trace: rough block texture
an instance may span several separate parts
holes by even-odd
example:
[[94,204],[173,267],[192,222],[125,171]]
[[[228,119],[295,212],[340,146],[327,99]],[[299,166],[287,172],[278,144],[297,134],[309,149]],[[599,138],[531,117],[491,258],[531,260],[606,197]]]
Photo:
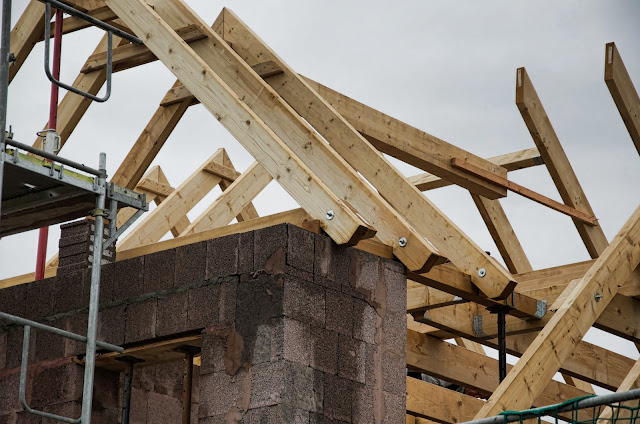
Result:
[[[61,225],[61,237],[59,243],[59,262],[57,271],[57,275],[61,276],[78,270],[86,269],[90,267],[93,255],[93,245],[95,228],[94,221],[89,219],[85,219]],[[115,260],[115,244],[113,244],[102,254],[102,264],[113,263]],[[105,225],[103,233],[103,242],[109,237],[109,227]]]
[[[405,413],[406,275],[403,265],[351,248],[337,246],[327,237],[285,224],[241,234],[231,235],[103,266],[98,331],[99,339],[118,345],[133,346],[201,335],[202,349],[201,366],[194,369],[192,423],[399,423]],[[0,298],[0,310],[33,319],[80,334],[86,334],[90,272],[84,267],[70,267],[55,278],[4,289]],[[78,415],[82,384],[82,367],[72,362],[73,356],[84,354],[84,345],[39,331],[32,331],[29,361],[34,372],[27,399],[34,405],[53,412]],[[183,361],[137,365],[133,382],[131,423],[181,422]],[[36,422],[18,406],[16,381],[22,342],[22,328],[0,321],[0,394],[0,422]],[[94,423],[118,422],[123,383],[122,375],[98,369]],[[84,255],[79,246],[91,243],[90,224],[82,221],[64,228],[60,246],[67,251],[66,258]]]

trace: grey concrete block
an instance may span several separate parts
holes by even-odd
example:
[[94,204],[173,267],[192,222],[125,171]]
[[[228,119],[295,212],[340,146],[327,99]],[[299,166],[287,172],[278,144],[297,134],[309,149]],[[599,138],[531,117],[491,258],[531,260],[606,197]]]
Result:
[[144,282],[143,284],[145,293],[151,293],[169,289],[174,286],[175,258],[175,249],[170,249],[150,254],[145,256],[144,265]]
[[324,326],[325,322],[325,295],[324,290],[321,286],[288,276],[284,276],[284,293],[283,304],[284,314],[288,317],[320,327]]
[[376,327],[378,316],[374,308],[368,303],[362,300],[354,299],[353,302],[353,337],[368,343],[375,343]]
[[326,289],[326,328],[346,335],[351,336],[353,332],[353,298],[346,294],[329,289]]
[[295,268],[311,273],[313,274],[315,241],[315,234],[311,232],[294,225],[288,225],[288,232],[287,255],[287,264]]
[[366,344],[347,335],[339,334],[338,343],[338,375],[345,378],[364,384],[366,372]]

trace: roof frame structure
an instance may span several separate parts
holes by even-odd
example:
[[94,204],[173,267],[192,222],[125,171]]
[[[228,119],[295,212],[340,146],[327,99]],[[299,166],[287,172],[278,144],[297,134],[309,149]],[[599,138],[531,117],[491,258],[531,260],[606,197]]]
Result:
[[[328,233],[338,244],[350,244],[386,257],[396,257],[408,267],[408,367],[493,394],[487,403],[412,379],[407,379],[407,422],[458,422],[516,408],[553,403],[591,392],[591,383],[614,391],[638,386],[638,364],[631,359],[580,339],[593,326],[640,344],[640,267],[640,209],[609,245],[599,223],[584,221],[596,217],[524,67],[516,71],[516,103],[536,147],[483,159],[296,73],[227,8],[210,28],[181,0],[155,0],[153,9],[143,0],[68,0],[68,4],[138,35],[152,34],[141,47],[116,38],[114,53],[114,73],[160,59],[178,76],[111,181],[146,194],[158,205],[118,246],[118,261],[209,238],[285,222]],[[544,270],[534,270],[499,199],[507,195],[508,172],[545,164],[562,198],[564,211],[570,214],[592,260]],[[159,166],[148,169],[188,108],[201,102],[257,159],[245,172],[237,173],[225,151],[219,152],[174,190]],[[483,251],[419,192],[455,184],[468,190],[507,268]],[[640,100],[615,44],[605,46],[605,81],[634,144],[640,153]],[[485,309],[508,296],[514,307],[508,320],[507,350],[521,358],[499,385],[495,361],[484,355],[481,345],[496,347],[496,325]],[[43,36],[44,6],[32,0],[14,28],[11,48],[17,59],[9,77],[13,79],[33,47]],[[260,218],[251,201],[275,178],[303,208]],[[74,85],[95,95],[105,82],[104,62],[106,45],[104,38],[86,62]],[[91,103],[69,92],[60,104],[58,127],[64,141],[68,139]],[[186,214],[215,184],[224,191],[191,223]],[[408,178],[398,172],[383,155],[389,155],[421,169],[425,173]],[[66,18],[65,34],[87,26],[73,18]],[[0,281],[0,288],[33,280],[29,275]],[[540,301],[546,301],[552,311],[540,318],[534,311]],[[566,384],[551,380],[557,370],[563,371]],[[481,169],[471,173],[457,162]],[[457,335],[457,346],[442,340]],[[159,241],[168,231],[175,237],[171,240]],[[53,259],[47,275],[56,274]],[[485,370],[485,375],[473,374],[473,368]],[[533,362],[542,364],[537,370],[527,365]],[[454,368],[442,358],[453,358]],[[490,278],[478,276],[482,268]]]

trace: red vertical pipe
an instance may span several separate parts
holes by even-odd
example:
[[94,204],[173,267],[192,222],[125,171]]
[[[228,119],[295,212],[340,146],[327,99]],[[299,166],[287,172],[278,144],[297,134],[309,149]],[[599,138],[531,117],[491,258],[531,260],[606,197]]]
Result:
[[[55,17],[54,44],[52,70],[52,75],[56,80],[60,79],[61,49],[62,44],[63,10],[56,10]],[[46,255],[49,227],[44,227],[39,230],[36,264],[35,280],[40,280],[44,278]],[[57,124],[58,100],[59,87],[52,83],[51,86],[50,96],[49,129],[57,129]]]

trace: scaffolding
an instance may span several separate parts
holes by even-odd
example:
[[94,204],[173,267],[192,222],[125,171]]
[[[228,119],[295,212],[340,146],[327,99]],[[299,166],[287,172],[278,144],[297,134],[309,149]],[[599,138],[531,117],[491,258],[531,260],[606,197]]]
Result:
[[[92,168],[57,155],[47,149],[43,150],[32,147],[14,140],[11,131],[6,131],[9,66],[13,60],[9,47],[10,39],[11,0],[3,0],[2,36],[0,72],[0,237],[52,225],[87,216],[94,217],[93,254],[91,258],[91,272],[89,310],[86,337],[0,311],[0,318],[24,327],[20,374],[19,399],[24,410],[32,414],[62,422],[90,424],[91,417],[96,350],[100,349],[121,353],[124,348],[97,340],[98,311],[102,257],[105,250],[139,217],[148,209],[145,195],[107,182],[106,154],[100,152],[98,169]],[[26,389],[31,328],[51,333],[86,344],[82,412],[79,418],[67,417],[34,409],[29,406],[26,399]],[[48,60],[45,60],[46,73],[53,83],[96,101],[105,101],[110,93],[100,99],[59,82],[52,77],[49,71]],[[120,207],[131,207],[137,211],[117,229],[117,214]],[[123,36],[122,31],[103,23],[100,27],[108,31],[110,41],[114,31]],[[64,7],[67,12],[82,17],[80,12],[75,13],[68,7],[53,1],[56,7]],[[109,221],[108,238],[104,239],[105,219]],[[47,2],[46,7],[50,19],[50,6]],[[97,24],[96,20],[91,17],[90,23]],[[48,30],[46,40],[48,46],[49,35]]]

